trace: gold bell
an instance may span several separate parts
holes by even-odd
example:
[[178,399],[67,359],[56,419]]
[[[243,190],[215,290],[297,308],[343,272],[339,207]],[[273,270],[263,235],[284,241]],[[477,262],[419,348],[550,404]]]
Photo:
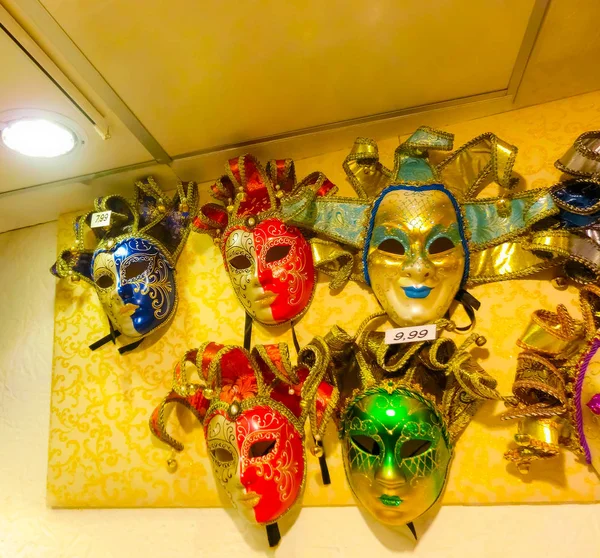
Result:
[[179,208],[181,212],[186,213],[190,212],[189,211],[189,206],[186,198],[183,198]]
[[206,399],[212,399],[214,396],[214,390],[209,388],[203,390],[203,394]]
[[107,246],[108,248],[112,248],[114,245],[115,244],[114,239],[113,240],[112,238],[107,241]]
[[551,281],[552,285],[558,290],[563,290],[567,289],[568,285],[568,282],[566,278],[562,276],[554,277]]
[[280,190],[275,193],[277,199],[281,199],[285,196],[284,195],[283,191]]
[[484,336],[480,335],[476,338],[475,342],[478,347],[481,347],[485,345],[487,341],[487,340]]
[[512,211],[511,203],[505,198],[500,198],[496,203],[496,207],[497,213],[499,217],[504,218],[509,217]]
[[226,208],[226,209],[228,213],[232,213],[234,210],[234,206],[232,205],[228,205]]
[[170,473],[174,473],[176,472],[178,467],[178,463],[176,459],[175,458],[171,458],[167,460],[167,469]]

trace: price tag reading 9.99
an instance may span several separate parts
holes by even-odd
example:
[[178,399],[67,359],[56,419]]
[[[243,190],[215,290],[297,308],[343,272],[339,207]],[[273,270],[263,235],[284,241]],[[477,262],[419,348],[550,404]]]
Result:
[[437,335],[437,328],[435,324],[430,324],[426,325],[391,329],[385,331],[385,343],[389,345],[394,344],[416,342],[432,340],[436,339]]
[[99,212],[93,213],[92,215],[90,224],[91,228],[105,227],[110,225],[111,217],[111,213],[110,209],[109,211]]

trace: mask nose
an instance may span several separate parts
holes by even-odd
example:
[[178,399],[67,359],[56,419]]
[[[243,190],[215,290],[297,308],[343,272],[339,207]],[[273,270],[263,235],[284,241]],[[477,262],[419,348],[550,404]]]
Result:
[[375,481],[383,487],[394,488],[398,488],[404,485],[407,481],[405,476],[397,464],[393,453],[390,453],[385,456],[383,461],[376,470],[374,475]]
[[250,276],[250,287],[253,289],[257,289],[262,288],[262,286],[259,280],[258,275],[258,267],[257,262],[255,262]]
[[421,256],[417,256],[410,261],[406,263],[402,270],[401,274],[417,283],[422,283],[429,279],[433,278],[435,275],[435,266],[427,259]]
[[127,285],[122,285],[117,288],[116,291],[117,298],[120,298],[126,302],[133,297],[133,286],[130,284],[125,284]]

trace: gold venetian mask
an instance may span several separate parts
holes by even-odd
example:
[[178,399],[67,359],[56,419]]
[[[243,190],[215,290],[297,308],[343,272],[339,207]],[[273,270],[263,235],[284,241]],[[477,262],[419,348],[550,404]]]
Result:
[[376,296],[389,317],[399,326],[419,325],[435,321],[445,314],[464,280],[468,255],[460,218],[452,195],[440,185],[418,186],[393,186],[385,190],[375,205],[372,232],[367,244],[366,263],[366,274]]
[[348,481],[354,494],[362,505],[380,522],[389,525],[405,525],[420,516],[436,502],[443,490],[451,457],[449,440],[441,418],[430,403],[411,390],[395,388],[391,393],[380,387],[368,390],[359,395],[347,408],[342,421],[343,440],[342,444],[344,464]]

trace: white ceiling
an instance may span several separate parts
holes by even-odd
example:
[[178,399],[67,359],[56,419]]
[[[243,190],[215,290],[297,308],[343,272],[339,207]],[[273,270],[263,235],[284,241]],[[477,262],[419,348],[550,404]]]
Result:
[[[553,98],[552,74],[570,76],[570,86],[561,81],[559,90],[571,95],[600,85],[599,65],[568,64],[573,60],[600,55],[600,36],[590,33],[589,22],[600,18],[600,3],[595,0],[383,0],[306,0],[276,1],[202,0],[124,2],[120,0],[0,0],[0,25],[4,7],[20,25],[23,35],[38,45],[62,71],[67,82],[107,121],[111,138],[103,140],[77,108],[0,28],[0,113],[10,109],[33,108],[54,111],[73,119],[84,131],[87,145],[72,155],[53,160],[38,160],[22,157],[0,146],[0,231],[57,217],[58,212],[81,208],[82,202],[105,191],[114,191],[151,172],[171,182],[177,178],[207,180],[217,177],[225,158],[251,149],[262,156],[311,156],[328,149],[344,149],[357,134],[389,138],[421,123],[438,124],[513,109],[523,82],[522,105]],[[562,51],[551,41],[558,31],[569,38]],[[28,213],[18,211],[20,196],[27,201]]]

